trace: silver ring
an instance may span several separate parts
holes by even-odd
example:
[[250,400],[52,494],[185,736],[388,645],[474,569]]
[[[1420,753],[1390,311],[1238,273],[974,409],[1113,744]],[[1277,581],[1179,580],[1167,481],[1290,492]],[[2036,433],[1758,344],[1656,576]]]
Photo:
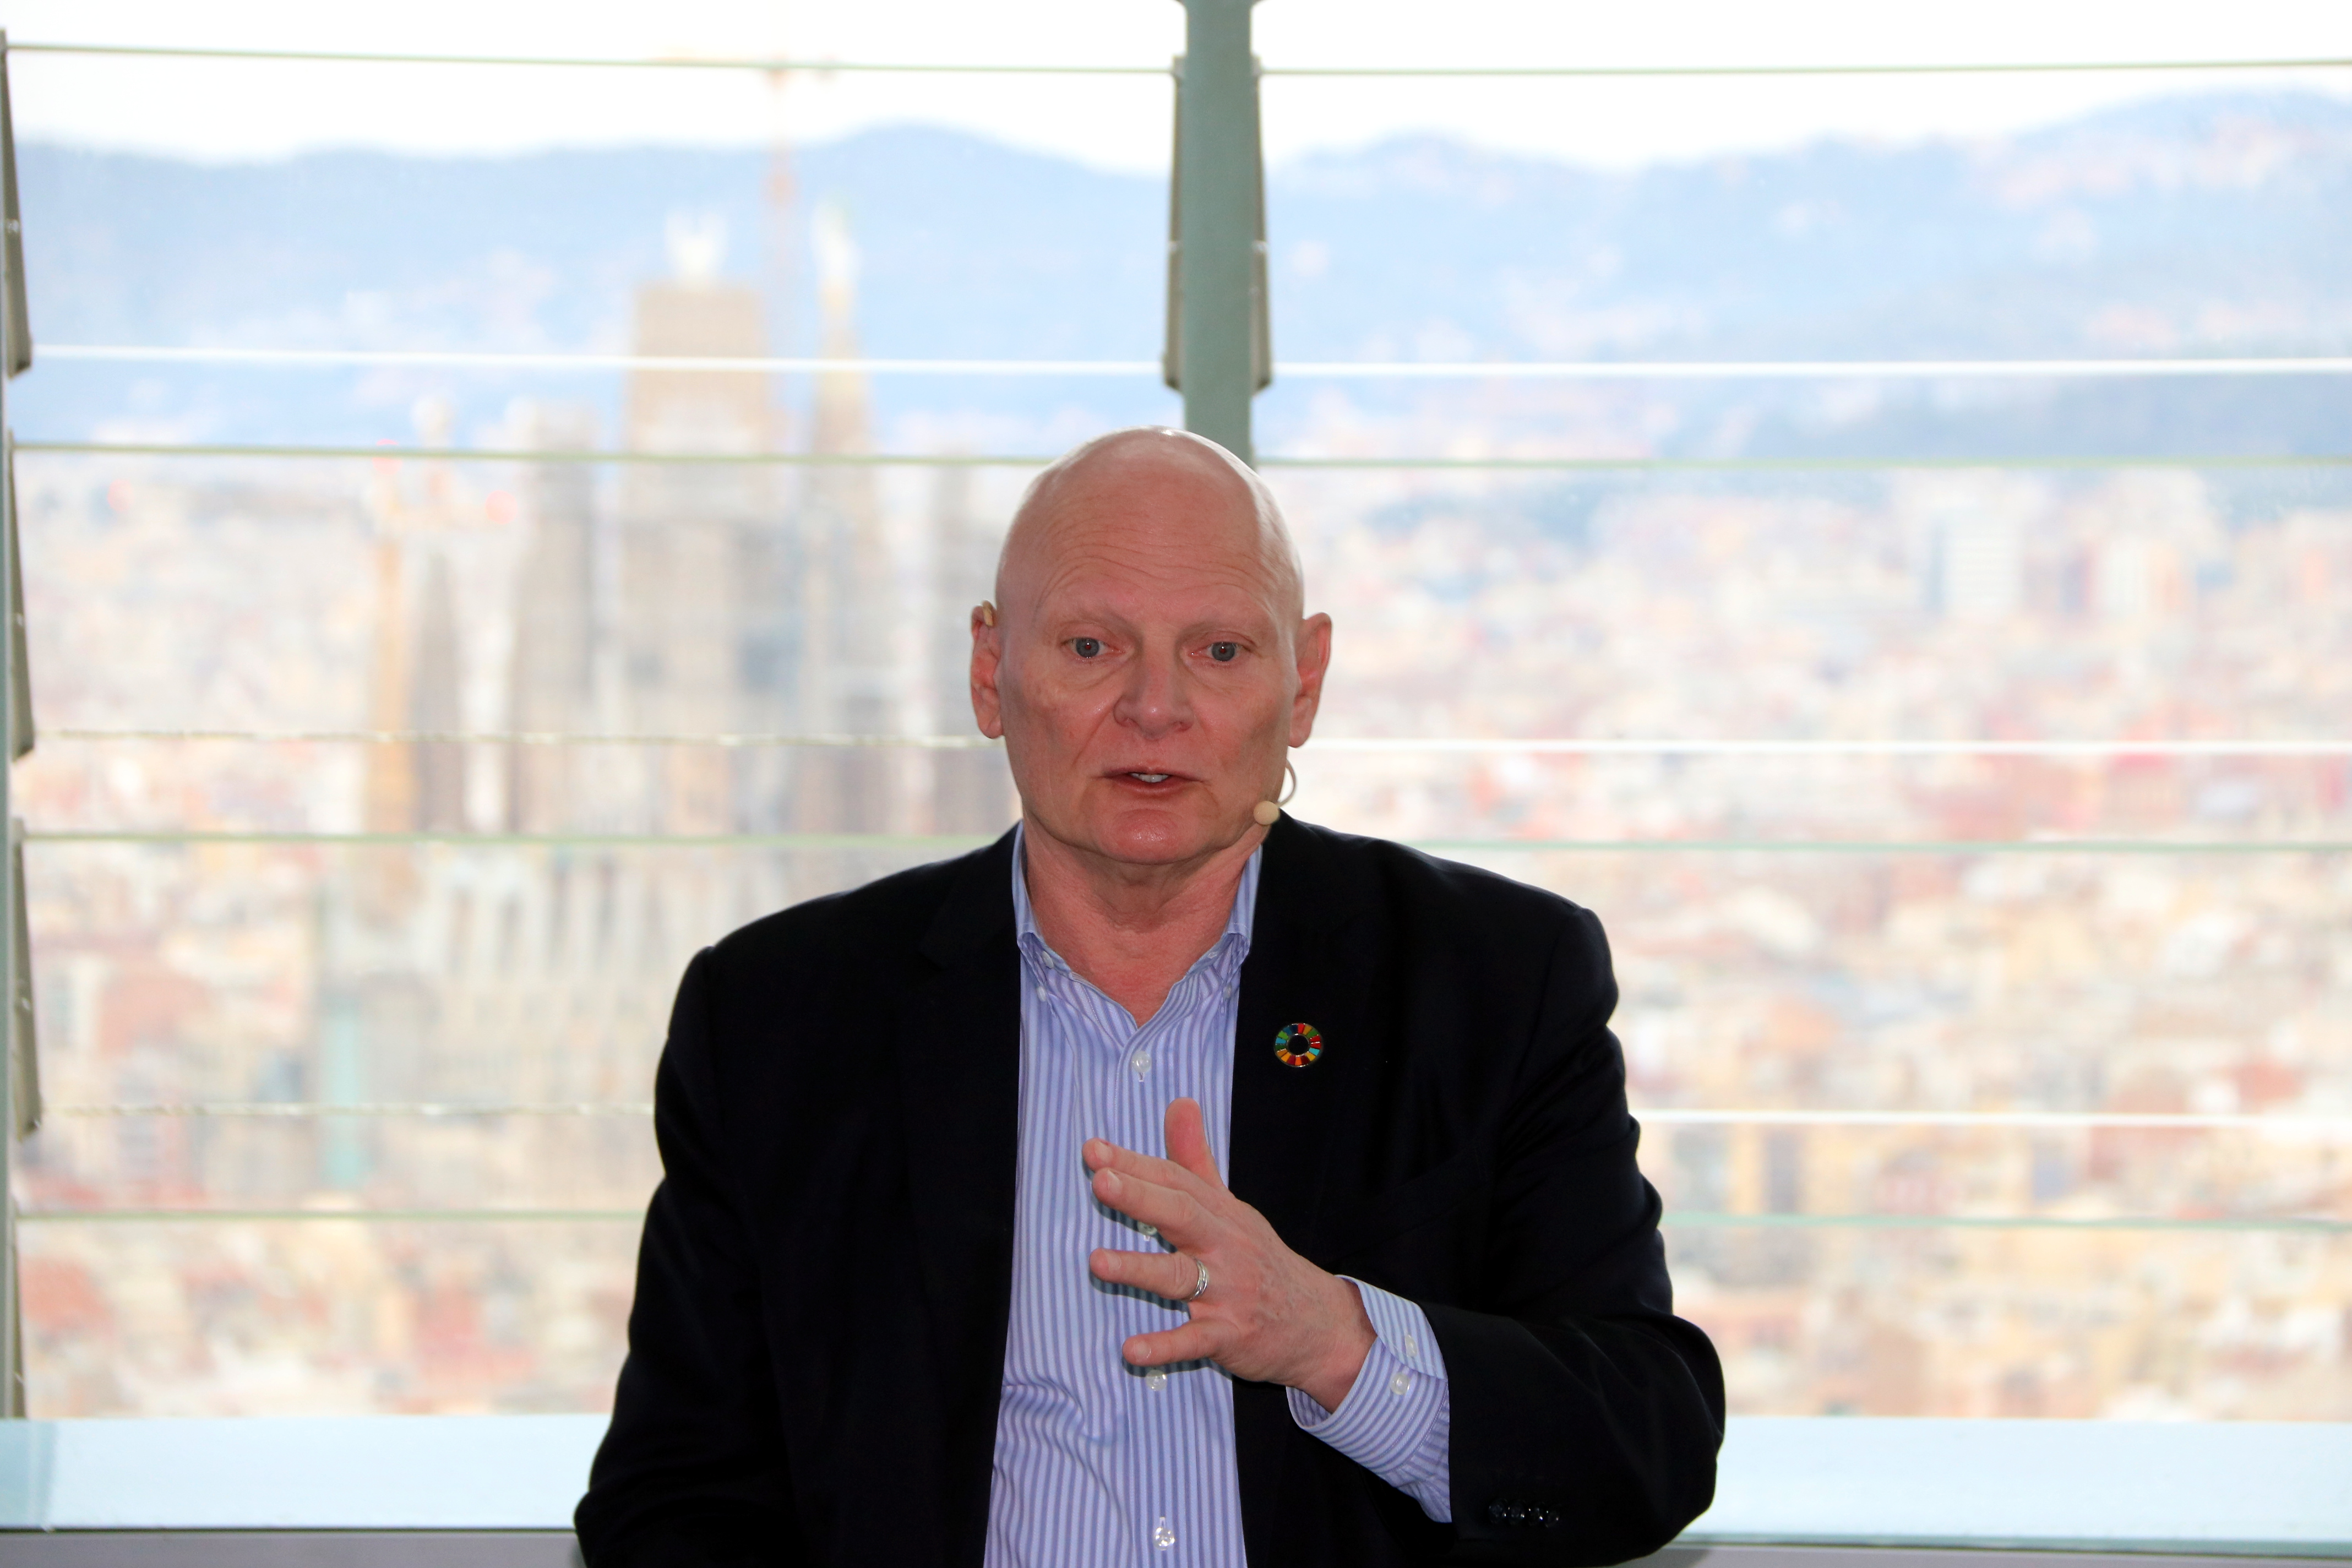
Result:
[[1199,1300],[1210,1287],[1211,1278],[1207,1265],[1197,1258],[1193,1258],[1198,1277],[1195,1289],[1188,1297],[1181,1299],[1188,1303]]

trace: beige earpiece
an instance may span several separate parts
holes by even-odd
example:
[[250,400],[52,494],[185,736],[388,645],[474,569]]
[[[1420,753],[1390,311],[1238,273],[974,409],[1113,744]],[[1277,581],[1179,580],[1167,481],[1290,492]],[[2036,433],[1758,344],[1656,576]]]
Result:
[[976,608],[976,613],[983,625],[990,627],[995,626],[997,620],[996,610],[992,602],[982,601]]
[[1296,795],[1297,784],[1295,769],[1286,761],[1286,787],[1278,799],[1261,800],[1254,805],[1252,814],[1255,821],[1261,826],[1272,826],[1282,815],[1282,809]]

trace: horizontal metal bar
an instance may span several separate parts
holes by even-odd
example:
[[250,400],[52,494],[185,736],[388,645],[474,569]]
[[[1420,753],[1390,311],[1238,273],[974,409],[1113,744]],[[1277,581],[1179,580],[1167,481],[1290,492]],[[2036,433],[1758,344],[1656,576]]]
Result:
[[391,1101],[342,1103],[283,1101],[218,1101],[211,1102],[146,1102],[52,1104],[44,1107],[44,1118],[186,1119],[200,1118],[283,1120],[353,1119],[541,1117],[549,1118],[645,1117],[654,1112],[651,1102],[588,1101],[568,1102],[478,1102]]
[[982,736],[919,736],[757,733],[623,733],[529,731],[320,730],[272,731],[218,729],[110,729],[66,728],[43,730],[41,739],[52,742],[234,742],[272,743],[441,744],[677,746],[701,746],[726,749],[763,748],[820,748],[946,750],[1000,750],[1003,742]]
[[[2032,1131],[2250,1131],[2332,1138],[2352,1135],[2352,1118],[2252,1113],[2152,1113],[2101,1111],[1962,1111],[1852,1110],[1635,1108],[1633,1114],[1646,1125]],[[56,1103],[45,1108],[46,1117],[137,1119],[214,1118],[269,1120],[538,1117],[646,1117],[655,1110],[650,1101],[391,1101],[344,1103],[305,1101]]]
[[191,458],[360,458],[380,461],[488,462],[742,467],[791,466],[819,467],[1043,467],[1055,460],[1048,456],[794,452],[694,453],[599,449],[422,447],[387,443],[317,445],[70,441],[16,441],[18,453]]
[[2033,758],[2191,757],[2352,757],[2352,741],[2308,740],[2064,740],[2046,741],[1608,739],[1574,740],[1454,737],[1402,738],[1334,737],[1315,739],[1301,750],[1381,752],[1480,753],[1653,756],[1913,757],[1995,756]]
[[2352,1219],[2309,1216],[2229,1218],[2175,1218],[2128,1216],[1991,1215],[1857,1214],[1826,1215],[1668,1212],[1662,1218],[1663,1228],[1767,1228],[1907,1230],[2017,1230],[2261,1233],[2352,1235]]
[[[84,56],[297,62],[637,69],[719,69],[768,72],[1165,76],[1169,68],[1150,65],[1077,65],[839,61],[785,57],[633,58],[347,51],[25,42],[9,44],[10,52]],[[1514,77],[1611,79],[1885,76],[2334,69],[2352,67],[2352,58],[2326,57],[2270,57],[2194,59],[1927,62],[1710,66],[1480,66],[1263,67],[1262,76],[1308,78],[1467,78]]]
[[[1693,458],[1664,457],[1364,457],[1260,454],[1257,467],[1297,470],[1769,473],[1990,470],[2230,469],[2352,467],[2352,454],[2181,454],[2165,455],[2041,455],[1959,457],[1840,457]],[[30,440],[15,444],[18,453],[184,458],[357,459],[404,461],[742,467],[860,467],[1036,468],[1055,460],[1041,454],[930,454],[794,452],[692,453],[614,449],[419,447],[396,444],[270,444]]]
[[1168,66],[1013,63],[841,61],[782,57],[743,56],[620,58],[583,56],[494,55],[90,44],[65,42],[10,42],[7,52],[74,56],[288,62],[635,69],[707,69],[784,73],[876,73],[1097,76],[1170,76]]
[[2352,839],[2275,840],[2186,840],[2073,838],[1900,840],[1580,839],[1462,838],[1416,838],[1406,842],[1420,849],[1462,853],[1785,853],[1917,855],[2041,854],[2332,854],[2352,852]]
[[[1334,737],[1315,739],[1303,749],[1311,752],[1570,755],[1573,756],[2000,757],[2061,759],[2151,758],[2326,758],[2352,756],[2352,741],[2305,740],[1891,741],[1557,739],[1491,737]],[[44,730],[43,739],[53,742],[217,742],[286,743],[702,746],[729,749],[779,747],[951,750],[1001,750],[1003,742],[981,736],[893,736],[889,735],[337,730],[269,731],[219,729],[71,727]]]
[[567,1223],[639,1223],[644,1217],[643,1208],[399,1208],[357,1209],[279,1207],[248,1208],[207,1208],[36,1209],[20,1211],[16,1217],[19,1224],[58,1223],[212,1223],[238,1222],[444,1223],[562,1222]]
[[1913,470],[2074,470],[2326,468],[2352,466],[2352,454],[2193,454],[2172,455],[2001,455],[1946,458],[1902,456],[1693,458],[1657,457],[1546,458],[1339,457],[1259,455],[1257,467],[1315,470],[1389,470],[1491,472],[1658,472],[1734,473],[1877,472]]
[[1633,361],[1310,362],[1276,364],[1276,374],[1295,379],[1528,379],[1596,381],[1645,380],[2084,378],[2305,374],[2352,374],[2352,356],[2215,357],[1895,361]]
[[[2051,378],[2352,374],[2352,356],[2215,357],[1893,361],[1642,361],[1302,362],[1277,363],[1276,375],[1298,379],[1431,379],[1658,380]],[[1158,361],[735,357],[424,350],[324,350],[142,345],[68,345],[44,346],[41,353],[49,361],[236,363],[291,366],[394,366],[571,371],[673,371],[709,374],[817,374],[1051,376],[1159,376],[1162,368]]]
[[[42,829],[25,832],[27,843],[68,844],[394,846],[398,845],[639,848],[710,847],[839,850],[916,849],[950,851],[993,842],[989,836],[859,834],[735,834],[684,835],[590,833],[499,834],[457,831],[369,832],[365,831],[162,829]],[[2352,839],[2211,840],[2058,838],[1903,840],[1428,837],[1402,841],[1425,850],[1460,853],[1637,853],[1704,854],[1790,853],[1853,855],[2115,854],[2268,855],[2352,853]]]
[[2352,1118],[2252,1113],[2182,1113],[2095,1111],[1968,1111],[1780,1109],[1769,1108],[1718,1109],[1635,1108],[1633,1113],[1647,1125],[1747,1125],[1818,1127],[1985,1129],[2042,1131],[2155,1130],[2247,1131],[2333,1137],[2352,1135]]
[[613,371],[765,374],[782,374],[894,375],[1118,376],[1160,375],[1159,361],[859,358],[646,355],[618,353],[419,350],[325,350],[135,345],[45,345],[39,350],[45,361],[215,363],[308,367],[353,366],[465,368],[518,371]]
[[[2026,1230],[2352,1235],[2352,1219],[2304,1216],[2231,1218],[2175,1218],[2127,1216],[1988,1215],[1860,1214],[1821,1215],[1731,1214],[1668,1210],[1661,1221],[1665,1229],[1761,1228],[1906,1230]],[[645,1215],[641,1208],[411,1208],[338,1209],[298,1207],[30,1209],[18,1213],[19,1223],[263,1223],[293,1222],[363,1223],[639,1223]]]
[[1733,77],[1783,78],[2176,72],[2352,68],[2352,57],[2277,57],[2189,60],[2125,60],[1925,62],[1706,66],[1584,66],[1266,67],[1260,73],[1266,77],[1322,78],[1454,78],[1709,79]]
[[605,833],[478,833],[464,831],[347,832],[299,830],[28,830],[26,841],[65,844],[405,846],[432,845],[478,847],[654,848],[723,847],[747,849],[836,850],[950,850],[980,847],[993,841],[992,836],[792,833],[685,835]]

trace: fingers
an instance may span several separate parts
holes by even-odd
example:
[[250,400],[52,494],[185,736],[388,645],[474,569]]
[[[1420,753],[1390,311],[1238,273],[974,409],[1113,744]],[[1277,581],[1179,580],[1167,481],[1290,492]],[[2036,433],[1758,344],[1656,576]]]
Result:
[[1164,1134],[1169,1158],[1155,1158],[1098,1138],[1087,1141],[1081,1153],[1090,1172],[1109,1168],[1166,1185],[1183,1187],[1186,1176],[1202,1181],[1213,1192],[1226,1190],[1209,1145],[1199,1101],[1188,1097],[1171,1100],[1164,1121]]
[[1169,1159],[1218,1191],[1224,1185],[1210,1152],[1201,1107],[1193,1098],[1180,1098],[1171,1101],[1165,1113],[1164,1134]]
[[1089,1265],[1092,1275],[1107,1283],[1137,1287],[1180,1304],[1193,1294],[1199,1281],[1198,1268],[1192,1258],[1180,1254],[1139,1252],[1098,1248],[1090,1255]]
[[1090,1141],[1085,1147],[1086,1164],[1097,1174],[1097,1194],[1107,1203],[1113,1202],[1099,1183],[1102,1173],[1114,1174],[1120,1183],[1131,1186],[1139,1183],[1164,1191],[1186,1194],[1197,1200],[1207,1200],[1223,1189],[1204,1184],[1187,1169],[1169,1160],[1144,1155],[1098,1139]]
[[1204,1215],[1199,1203],[1189,1194],[1114,1170],[1098,1170],[1091,1181],[1095,1195],[1107,1205],[1151,1226],[1176,1246],[1182,1247],[1205,1239],[1202,1234]]
[[1171,1101],[1164,1120],[1164,1136],[1170,1157],[1161,1161],[1098,1139],[1088,1141],[1083,1153],[1090,1169],[1112,1168],[1167,1183],[1177,1170],[1206,1183],[1213,1189],[1223,1190],[1223,1183],[1209,1147],[1202,1112],[1197,1101],[1186,1097]]
[[1133,1336],[1122,1343],[1122,1353],[1129,1365],[1152,1366],[1198,1360],[1213,1360],[1220,1343],[1227,1337],[1224,1331],[1210,1321],[1195,1319],[1171,1330]]
[[1081,1152],[1090,1172],[1108,1169],[1171,1187],[1188,1186],[1192,1174],[1172,1161],[1143,1154],[1101,1139],[1088,1140]]

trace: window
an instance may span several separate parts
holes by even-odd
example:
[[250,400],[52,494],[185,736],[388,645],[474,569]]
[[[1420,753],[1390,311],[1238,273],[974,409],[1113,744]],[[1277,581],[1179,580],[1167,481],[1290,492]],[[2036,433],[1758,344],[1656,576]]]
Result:
[[[1629,1078],[1685,1309],[1717,1337],[1739,1414],[2352,1420],[2352,458],[2342,439],[2352,104],[2341,68],[1611,76],[1603,67],[2303,58],[2330,52],[2283,8],[2158,40],[2110,11],[2068,47],[1992,18],[1959,44],[1804,24],[1701,49],[1670,32],[1554,37],[1508,6],[1472,7],[1435,52],[1399,15],[1283,0],[1260,16],[1275,383],[1256,403],[1259,451],[1339,628],[1332,696],[1299,767],[1301,816],[1496,867],[1595,908],[1615,942]],[[936,52],[866,22],[790,58],[1119,67],[1097,75],[755,69],[776,42],[712,23],[694,68],[379,64],[10,51],[37,372],[12,386],[37,752],[17,768],[47,1121],[18,1155],[26,1390],[34,1415],[598,1410],[609,1397],[652,1153],[644,1110],[672,984],[691,952],[763,910],[984,840],[1015,808],[1000,753],[968,733],[959,628],[1035,462],[1104,427],[1180,417],[1158,375],[1166,270],[1168,76],[1181,12]],[[268,119],[143,116],[195,96],[271,104]],[[573,53],[674,55],[673,41],[619,26]],[[532,30],[450,53],[545,55]],[[1554,58],[1596,74],[1469,75]]]

